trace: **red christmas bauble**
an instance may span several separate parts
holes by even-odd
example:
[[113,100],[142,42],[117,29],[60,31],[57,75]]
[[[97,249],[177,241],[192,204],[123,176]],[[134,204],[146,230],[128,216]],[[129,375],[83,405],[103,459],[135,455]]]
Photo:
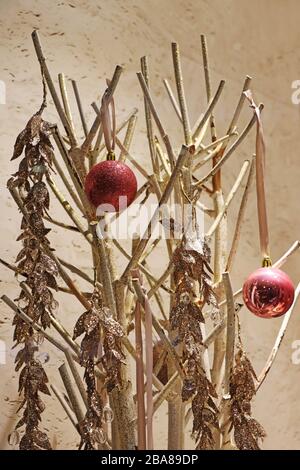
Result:
[[115,212],[126,208],[132,203],[136,195],[137,189],[137,181],[135,176],[131,169],[125,164],[121,162],[113,160],[106,160],[95,165],[90,171],[86,177],[85,184],[85,191],[88,198],[92,205],[98,208],[101,204],[101,210],[108,212]]
[[288,275],[279,269],[268,267],[263,267],[253,272],[244,283],[243,290],[243,298],[246,305],[249,310],[256,315],[263,318],[271,318],[278,317],[286,313],[292,305],[294,298],[294,287],[292,282]]

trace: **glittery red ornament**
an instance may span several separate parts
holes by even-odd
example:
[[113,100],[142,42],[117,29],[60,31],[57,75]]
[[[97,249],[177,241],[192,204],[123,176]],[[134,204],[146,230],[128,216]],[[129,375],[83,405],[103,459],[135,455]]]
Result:
[[244,283],[243,290],[243,298],[246,305],[249,310],[256,315],[263,318],[271,318],[278,317],[286,313],[292,305],[294,298],[294,288],[292,282],[287,274],[279,269],[268,267],[263,267],[253,272]]
[[[131,169],[125,164],[121,162],[113,160],[106,160],[95,165],[88,174],[85,181],[85,192],[90,202],[97,208],[101,205],[105,211],[110,212],[118,211],[126,208],[132,203],[136,195],[137,189],[137,181],[135,176]],[[102,205],[108,205],[105,207]]]

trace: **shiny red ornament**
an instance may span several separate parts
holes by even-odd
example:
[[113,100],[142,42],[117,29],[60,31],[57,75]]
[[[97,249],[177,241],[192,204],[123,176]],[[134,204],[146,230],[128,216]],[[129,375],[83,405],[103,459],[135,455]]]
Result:
[[106,160],[95,165],[90,171],[86,177],[85,184],[85,192],[91,204],[97,208],[101,205],[102,210],[108,212],[114,212],[122,210],[129,206],[133,201],[136,195],[137,189],[137,180],[132,170],[125,164],[121,162],[113,160]]
[[278,317],[286,313],[292,305],[294,298],[294,287],[292,282],[288,275],[279,269],[268,267],[263,267],[253,272],[244,283],[243,290],[243,298],[246,305],[249,310],[256,315],[262,318],[271,318]]

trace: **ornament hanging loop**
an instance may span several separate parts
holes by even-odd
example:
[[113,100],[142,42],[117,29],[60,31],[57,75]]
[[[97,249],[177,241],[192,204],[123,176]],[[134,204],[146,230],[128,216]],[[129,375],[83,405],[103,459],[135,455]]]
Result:
[[251,90],[246,90],[244,94],[252,107],[256,116],[257,127],[256,128],[256,182],[257,204],[259,230],[261,254],[262,255],[263,263],[271,262],[270,258],[269,243],[269,236],[266,201],[265,186],[265,179],[264,175],[265,171],[265,153],[266,153],[262,122],[259,108],[255,103],[253,99]]
[[[115,160],[115,152],[116,130],[116,125],[115,108],[114,101],[113,97],[108,97],[107,94],[108,90],[107,88],[103,95],[101,102],[101,110],[100,108],[101,120],[102,126],[106,149],[107,149],[107,160]],[[107,79],[107,85],[110,86],[110,81]]]

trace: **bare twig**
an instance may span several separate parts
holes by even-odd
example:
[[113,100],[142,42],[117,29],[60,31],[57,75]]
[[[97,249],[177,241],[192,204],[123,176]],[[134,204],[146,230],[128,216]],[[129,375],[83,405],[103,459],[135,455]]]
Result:
[[181,68],[181,64],[179,47],[177,43],[172,43],[172,50],[173,62],[178,98],[180,109],[180,114],[181,114],[184,133],[185,143],[189,147],[192,143],[192,136],[189,118],[188,114],[186,101],[184,89],[182,72]]
[[89,169],[91,169],[97,162],[98,157],[99,157],[102,140],[103,136],[103,132],[102,125],[100,125],[96,139],[96,141],[94,147],[90,152],[89,165]]
[[[174,293],[171,289],[163,284],[164,280],[161,281],[156,279],[146,267],[140,262],[136,265],[141,271],[144,274],[154,283],[153,291],[151,292],[151,296],[160,288],[169,293],[170,294]],[[113,239],[113,243],[124,256],[129,260],[131,260],[131,255],[126,252],[126,251],[120,244],[116,239]]]
[[137,422],[138,444],[138,450],[146,450],[146,424],[145,413],[144,390],[144,385],[143,354],[143,343],[142,339],[141,318],[140,305],[138,301],[136,303],[134,318],[135,318],[135,328],[136,350],[136,378],[137,400]]
[[111,310],[112,315],[116,320],[117,316],[117,310],[115,297],[114,290],[112,282],[111,272],[109,268],[107,250],[105,242],[101,233],[97,225],[97,229],[94,230],[95,236],[97,236],[97,244],[99,251],[101,263],[100,270],[101,268],[101,280],[102,280],[105,297],[107,304]]
[[73,120],[69,101],[68,96],[66,84],[65,75],[61,72],[58,76],[59,83],[61,94],[62,99],[65,113],[71,129],[74,140],[74,142],[77,146],[77,141],[74,124]]
[[172,262],[170,262],[167,268],[164,272],[156,282],[154,286],[150,288],[150,289],[147,294],[148,298],[151,298],[160,287],[163,287],[163,284],[167,278],[168,278],[172,271],[174,266]]
[[11,264],[4,260],[5,259],[0,258],[0,263],[9,269],[16,273],[18,273],[18,268],[15,266]]
[[61,264],[75,274],[76,274],[87,282],[92,285],[94,285],[94,283],[93,279],[77,267],[70,263],[66,261],[59,257],[58,259]]
[[43,53],[38,31],[34,30],[32,34],[32,38],[38,59],[42,69],[50,92],[61,121],[70,140],[71,146],[76,146],[76,142],[69,122],[64,111],[57,93],[48,68],[45,57]]
[[63,222],[57,220],[45,215],[43,218],[48,222],[53,224],[66,230],[68,230],[79,233],[79,229],[75,226],[69,225]]
[[[118,83],[123,70],[122,66],[117,65],[114,72],[113,76],[103,96],[106,100],[108,104],[109,103],[114,93]],[[101,113],[98,113],[90,130],[87,135],[85,140],[81,147],[81,148],[84,153],[87,152],[92,142],[98,131],[102,118]]]
[[[256,118],[257,117],[253,116],[248,124],[237,139],[232,145],[218,162],[211,170],[211,171],[193,186],[198,187],[200,187],[216,173],[232,154],[237,148],[245,138],[255,123],[256,122]],[[259,109],[261,110],[263,109],[263,105],[260,105]]]
[[[147,135],[152,165],[153,170],[154,174],[159,176],[159,167],[156,154],[156,149],[154,135],[152,118],[151,113],[150,105],[145,95],[144,97],[145,116],[147,131]],[[148,89],[150,89],[150,78],[149,73],[148,58],[145,56],[141,58],[141,71]]]
[[67,213],[78,229],[87,241],[91,244],[93,243],[93,237],[89,230],[84,227],[80,221],[79,216],[77,216],[74,210],[67,200],[66,200],[61,192],[60,192],[52,178],[48,175],[47,180],[47,181],[50,187],[57,198]]
[[221,80],[219,84],[218,88],[215,94],[209,102],[206,109],[197,126],[193,133],[193,141],[201,141],[202,137],[202,135],[200,138],[200,135],[205,128],[214,108],[217,103],[219,99],[225,84],[225,80]]
[[148,307],[152,317],[153,327],[159,336],[169,354],[169,357],[179,373],[179,375],[183,378],[185,377],[185,373],[178,355],[174,348],[165,334],[158,321],[152,311],[150,307],[148,298],[146,294],[143,290],[138,279],[132,279],[133,285],[137,295],[138,299],[142,306],[144,310]]
[[5,295],[4,294],[1,298],[19,317],[28,324],[30,324],[33,328],[42,333],[45,338],[58,349],[63,352],[65,351],[65,346],[51,335],[48,332],[44,331],[42,327],[38,325],[29,317],[10,299]]
[[[80,351],[80,347],[73,339],[69,333],[64,327],[58,320],[58,319],[53,316],[55,315],[50,315],[50,319],[51,323],[56,330],[60,335],[76,354],[79,358]],[[78,362],[78,360],[75,361]]]
[[[118,135],[126,126],[129,122],[132,117],[137,115],[138,111],[138,109],[134,107],[132,111],[124,120],[116,129],[116,135]],[[94,103],[93,101],[92,106],[96,114],[99,115],[100,111],[96,103]],[[101,145],[98,150],[98,154],[100,154],[105,148],[105,143]]]
[[81,201],[74,189],[70,183],[68,178],[66,175],[65,170],[63,170],[55,155],[53,155],[53,160],[54,166],[59,175],[63,182],[67,190],[71,196],[73,200],[81,212],[84,213],[84,209]]
[[66,413],[71,422],[77,431],[79,433],[78,426],[75,415],[60,391],[59,391],[55,385],[51,384],[50,387],[56,397]]
[[[211,98],[211,85],[210,76],[209,63],[207,45],[206,39],[205,35],[201,35],[201,43],[203,62],[205,80],[207,96],[207,101],[209,102]],[[213,114],[210,117],[210,124],[212,141],[216,140],[216,135],[215,122]]]
[[86,121],[84,114],[82,105],[78,88],[77,83],[75,80],[72,80],[72,85],[76,101],[80,117],[84,133],[85,137],[87,137],[88,133],[88,129]]
[[234,355],[235,331],[235,309],[232,288],[228,271],[223,274],[223,280],[227,305],[227,321],[226,344],[225,364],[224,387],[224,395],[228,395],[229,393],[230,377],[233,363]]
[[164,129],[155,107],[151,96],[146,82],[144,77],[142,73],[138,72],[137,75],[142,89],[154,119],[162,139],[166,147],[166,150],[168,155],[171,168],[174,168],[175,164],[175,159],[174,154],[169,138]]
[[179,372],[175,372],[168,381],[166,385],[162,388],[156,396],[154,400],[153,408],[153,412],[155,413],[170,393],[170,392],[177,384],[180,377],[178,373]]
[[124,157],[128,158],[128,160],[132,162],[132,163],[140,172],[145,178],[151,182],[150,178],[147,172],[141,164],[130,154],[129,149],[125,147],[123,143],[116,137],[116,143],[119,147]]
[[254,163],[254,159],[252,159],[250,168],[247,180],[243,194],[236,221],[236,223],[230,251],[228,257],[226,269],[227,271],[231,271],[231,270],[236,253],[237,252],[240,235],[244,219],[248,198],[251,187],[253,180],[255,167]]
[[[130,148],[134,133],[137,119],[137,115],[133,115],[129,120],[124,140],[123,144],[124,148],[129,152]],[[126,155],[124,151],[121,151],[119,159],[119,161],[125,161],[126,159]]]
[[74,186],[79,196],[81,201],[83,200],[83,188],[82,183],[70,157],[67,149],[64,143],[64,141],[59,131],[57,126],[54,127],[53,135],[54,139],[62,157],[71,178]]
[[212,344],[213,344],[218,335],[222,332],[226,325],[226,318],[222,318],[222,319],[210,332],[207,336],[204,342],[205,346],[207,346],[207,347]]
[[83,383],[79,374],[76,366],[72,356],[68,350],[66,350],[65,353],[66,358],[70,369],[76,384],[84,403],[86,407],[88,407],[88,403],[87,396],[84,384]]
[[[165,312],[163,304],[163,300],[160,292],[159,291],[155,291],[154,294],[155,299],[158,306],[164,319],[167,320],[167,316]],[[151,278],[147,274],[146,276],[147,280],[150,287],[150,288],[154,288],[154,283]],[[147,264],[144,260],[143,263],[143,264],[147,269]]]
[[244,91],[245,91],[250,88],[249,87],[250,83],[252,79],[251,77],[247,75],[244,82],[242,92],[241,94],[236,108],[232,119],[228,129],[228,135],[233,130],[237,122],[243,105],[245,101],[245,96]]
[[286,331],[292,314],[294,310],[297,303],[298,297],[300,293],[300,283],[296,286],[294,301],[288,312],[285,314],[279,331],[273,347],[267,360],[266,363],[258,377],[258,382],[256,387],[256,391],[258,390],[266,378],[275,360]]
[[[199,157],[206,153],[208,154],[194,166],[194,171],[198,170],[201,167],[216,156],[219,153],[222,146],[223,145],[229,142],[233,137],[239,135],[235,131],[230,134],[228,134],[212,142],[206,146],[201,145],[201,147],[199,151],[195,153],[194,160]],[[213,149],[212,151],[210,150]]]
[[223,206],[221,211],[218,214],[213,223],[209,229],[206,235],[209,238],[213,235],[221,221],[228,209],[241,184],[250,164],[249,160],[246,160],[243,164],[239,174]]
[[147,417],[147,450],[153,450],[154,443],[153,442],[153,402],[152,385],[153,363],[153,347],[152,330],[153,316],[152,312],[150,308],[149,300],[145,298],[144,304],[145,320],[145,339],[146,361],[146,376],[147,380],[146,387]]
[[170,85],[167,79],[164,79],[163,82],[169,97],[172,105],[177,116],[180,122],[182,123],[181,111],[174,95]]
[[77,397],[77,395],[75,391],[69,374],[65,363],[63,363],[58,369],[62,380],[64,384],[66,391],[75,414],[78,422],[79,424],[83,421],[84,417],[84,414]]

